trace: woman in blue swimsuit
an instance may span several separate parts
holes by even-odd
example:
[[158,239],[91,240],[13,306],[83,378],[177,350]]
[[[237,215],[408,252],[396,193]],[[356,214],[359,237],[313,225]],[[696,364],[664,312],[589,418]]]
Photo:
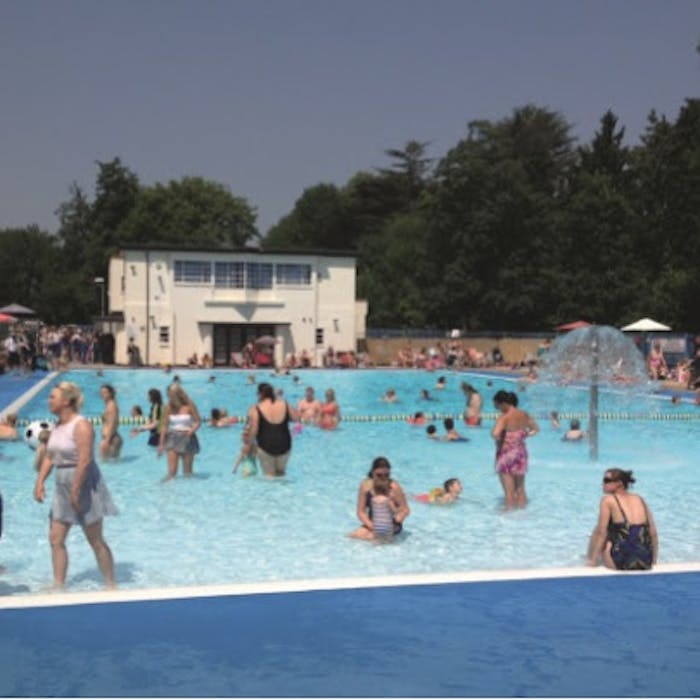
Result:
[[629,493],[627,489],[628,485],[634,483],[633,472],[619,469],[610,469],[605,472],[603,480],[604,495],[600,503],[598,523],[591,537],[588,550],[588,566],[596,566],[601,562],[610,569],[630,570],[650,569],[656,563],[658,554],[658,535],[651,510],[639,495]]

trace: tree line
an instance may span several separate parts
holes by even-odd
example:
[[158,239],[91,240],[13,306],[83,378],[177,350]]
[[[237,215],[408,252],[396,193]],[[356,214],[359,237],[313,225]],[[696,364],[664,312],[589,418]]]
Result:
[[679,330],[700,331],[700,130],[700,99],[687,99],[674,122],[651,112],[638,145],[624,145],[624,128],[610,110],[603,115],[591,142],[577,146],[572,127],[560,113],[532,105],[520,106],[501,119],[471,121],[463,138],[438,159],[429,156],[429,143],[416,141],[385,152],[389,164],[357,173],[341,186],[322,182],[304,190],[291,211],[262,237],[255,226],[255,207],[219,183],[192,177],[146,187],[119,159],[99,164],[93,199],[74,184],[68,201],[58,206],[59,228],[54,234],[32,227],[2,230],[0,299],[25,303],[53,322],[88,321],[100,308],[93,278],[106,275],[108,259],[120,246],[135,242],[212,248],[315,249],[352,251],[358,258],[358,296],[368,299],[370,326],[463,328],[470,330],[546,330],[559,323],[580,319],[618,326],[642,316],[653,316]]

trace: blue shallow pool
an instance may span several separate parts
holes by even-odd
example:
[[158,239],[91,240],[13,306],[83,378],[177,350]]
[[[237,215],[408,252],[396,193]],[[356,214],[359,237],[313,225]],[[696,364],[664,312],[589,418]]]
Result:
[[[602,471],[608,466],[633,468],[641,491],[654,511],[660,533],[662,562],[700,562],[700,526],[690,514],[700,512],[700,479],[695,458],[700,430],[696,406],[672,406],[667,397],[627,397],[616,393],[605,397],[602,410],[621,417],[631,410],[663,415],[663,419],[632,420],[622,417],[601,422],[600,462],[591,464],[585,444],[564,444],[546,420],[541,420],[542,433],[530,441],[529,508],[504,515],[500,510],[500,488],[494,473],[490,417],[479,430],[458,426],[471,442],[445,445],[428,441],[423,427],[409,425],[404,417],[418,410],[458,416],[465,403],[458,384],[466,378],[483,391],[486,411],[491,411],[490,398],[497,389],[517,387],[509,378],[448,373],[445,391],[433,390],[437,374],[413,371],[308,372],[300,373],[301,382],[257,373],[256,380],[271,380],[295,404],[306,386],[335,389],[346,420],[335,433],[306,427],[295,437],[288,477],[277,482],[231,475],[231,468],[240,445],[240,425],[224,429],[201,428],[202,451],[195,461],[196,479],[160,484],[166,462],[146,446],[146,435],[128,438],[129,425],[122,428],[125,441],[122,461],[101,466],[121,514],[106,521],[106,536],[114,552],[118,582],[124,589],[340,577],[579,566],[595,519]],[[37,592],[52,579],[46,529],[49,506],[33,503],[33,453],[23,442],[0,447],[0,483],[5,501],[5,530],[0,549],[0,561],[7,570],[0,581],[0,593]],[[460,477],[466,490],[460,503],[443,509],[414,503],[404,536],[396,545],[379,547],[345,537],[356,526],[355,501],[357,486],[375,455],[389,457],[395,476],[409,494],[419,494],[453,476]],[[245,372],[181,371],[179,376],[204,415],[215,405],[241,416],[254,399],[255,389]],[[86,391],[85,415],[98,416],[102,409],[97,390],[104,381],[114,384],[123,415],[137,402],[147,409],[146,392],[152,385],[163,390],[173,376],[154,370],[105,372],[104,378],[86,370],[66,374]],[[587,398],[579,389],[547,391],[531,386],[519,394],[524,407],[542,416],[554,409],[571,414],[585,409]],[[70,538],[69,590],[95,590],[102,585],[92,554],[78,531]],[[19,412],[24,420],[46,417],[46,389]],[[402,403],[389,405],[378,400],[388,387],[395,387]],[[428,388],[438,400],[422,403],[417,399],[421,388]],[[678,506],[678,484],[684,486],[682,507]]]

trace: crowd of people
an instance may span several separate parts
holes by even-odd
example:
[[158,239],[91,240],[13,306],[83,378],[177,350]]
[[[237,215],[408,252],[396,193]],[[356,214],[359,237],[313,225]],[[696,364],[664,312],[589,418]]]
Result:
[[[79,413],[84,398],[78,386],[64,381],[52,388],[47,404],[56,421],[55,426],[40,439],[35,461],[37,473],[34,496],[39,503],[45,499],[47,478],[53,470],[56,476],[50,516],[49,538],[55,588],[64,587],[68,563],[66,540],[72,525],[80,524],[108,587],[115,586],[113,556],[103,534],[103,517],[118,514],[95,458],[96,440],[101,461],[118,459],[123,442],[118,430],[120,413],[115,388],[105,383],[99,389],[104,405],[100,433],[97,439],[92,423]],[[256,386],[256,402],[249,408],[241,434],[241,446],[232,471],[248,477],[260,472],[271,480],[285,476],[292,451],[292,433],[297,426],[308,425],[331,430],[337,427],[342,417],[333,389],[327,389],[321,402],[310,385],[295,406],[267,381]],[[650,508],[642,498],[628,491],[634,479],[631,472],[611,468],[604,473],[604,494],[596,525],[589,542],[586,564],[621,569],[643,569],[652,567],[658,556],[658,536]],[[185,477],[194,475],[194,460],[200,449],[197,434],[203,423],[198,409],[176,375],[168,386],[165,404],[159,389],[148,389],[149,412],[129,434],[133,437],[148,432],[148,444],[167,457],[167,470],[163,482],[176,478],[180,470]],[[540,428],[532,416],[518,407],[518,394],[499,389],[492,398],[498,415],[489,433],[494,441],[494,468],[502,488],[504,510],[527,507],[525,483],[529,462],[526,442],[538,434]],[[385,456],[374,458],[366,478],[359,485],[355,507],[359,525],[349,536],[382,544],[396,540],[411,513],[409,498],[399,482],[391,477],[391,464]],[[458,501],[464,489],[459,477],[450,477],[441,485],[411,497],[417,504],[448,505]],[[479,429],[482,423],[482,397],[476,388],[465,382],[460,386],[465,398],[464,424],[467,429]],[[218,428],[234,425],[239,421],[228,416],[223,409],[213,409],[210,426]],[[455,427],[452,417],[444,420],[445,434],[437,438],[446,441],[467,441]],[[578,440],[584,436],[579,424],[572,422],[563,439]],[[7,420],[0,427],[7,435],[13,427]],[[552,428],[559,429],[558,415],[552,413]],[[382,400],[397,393],[388,389]],[[134,406],[132,415],[143,413]]]

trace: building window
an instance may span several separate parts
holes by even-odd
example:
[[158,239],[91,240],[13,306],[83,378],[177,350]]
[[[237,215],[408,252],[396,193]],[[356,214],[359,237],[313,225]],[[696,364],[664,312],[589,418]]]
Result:
[[241,262],[215,262],[215,286],[222,288],[236,288],[240,289],[245,287],[245,265]]
[[316,339],[316,345],[321,347],[324,343],[324,329],[322,328],[317,328],[315,333]]
[[276,284],[281,285],[308,286],[311,284],[311,266],[303,264],[276,264]]
[[170,330],[169,326],[159,326],[159,343],[162,345],[168,345],[170,341]]
[[249,289],[272,289],[273,265],[270,263],[246,263],[246,287]]
[[208,284],[211,280],[211,266],[210,262],[192,261],[175,261],[175,283],[203,284]]

